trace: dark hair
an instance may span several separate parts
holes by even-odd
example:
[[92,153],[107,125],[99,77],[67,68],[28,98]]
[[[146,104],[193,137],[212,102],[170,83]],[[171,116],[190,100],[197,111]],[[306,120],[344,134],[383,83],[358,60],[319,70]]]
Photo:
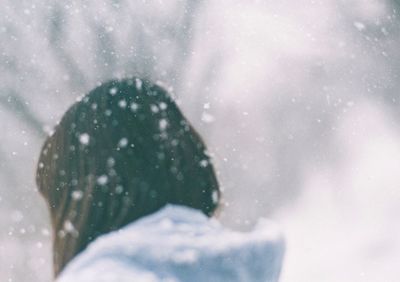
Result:
[[55,276],[59,274],[68,262],[98,236],[119,228],[139,218],[156,211],[168,203],[184,205],[200,210],[210,217],[217,207],[220,196],[218,183],[203,141],[182,114],[165,89],[148,81],[134,78],[124,80],[107,82],[96,88],[71,107],[65,114],[52,135],[48,137],[41,151],[36,180],[41,193],[48,203],[54,234],[53,250]]

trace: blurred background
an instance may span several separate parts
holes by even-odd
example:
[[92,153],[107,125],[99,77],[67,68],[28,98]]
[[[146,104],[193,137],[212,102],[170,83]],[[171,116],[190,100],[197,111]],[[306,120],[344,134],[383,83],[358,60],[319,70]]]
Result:
[[76,99],[103,81],[135,75],[163,83],[173,93],[186,115],[205,138],[217,167],[225,199],[220,220],[234,229],[248,230],[262,217],[270,218],[280,226],[287,242],[287,249],[281,281],[397,281],[400,276],[400,225],[396,215],[400,213],[400,26],[400,2],[396,0],[279,0],[234,0],[226,1],[168,0],[140,1],[118,0],[84,1],[28,1],[0,0],[0,280],[10,282],[51,281],[50,231],[46,206],[37,191],[34,181],[35,167],[42,142],[65,111]]

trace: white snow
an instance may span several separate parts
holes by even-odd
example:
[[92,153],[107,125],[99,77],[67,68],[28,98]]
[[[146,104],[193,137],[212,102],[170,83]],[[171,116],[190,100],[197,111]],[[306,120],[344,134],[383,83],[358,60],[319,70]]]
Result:
[[202,160],[201,160],[199,164],[200,164],[201,167],[207,167],[208,165],[208,160],[204,160],[206,159]]
[[22,212],[18,210],[16,210],[11,213],[11,217],[12,221],[17,222],[21,222],[23,220],[24,216]]
[[159,112],[159,108],[156,106],[158,105],[152,104],[151,103],[150,108],[153,113],[158,113]]
[[217,192],[215,191],[213,191],[212,196],[212,200],[214,203],[218,203],[219,197]]
[[362,31],[366,29],[366,28],[365,24],[361,22],[356,21],[353,23],[356,28],[360,31]]
[[129,143],[127,138],[125,137],[123,138],[121,138],[118,143],[118,147],[121,148],[125,148],[128,144]]
[[142,88],[142,85],[143,83],[141,79],[137,78],[135,80],[136,88],[139,92]]
[[130,110],[131,108],[132,112],[136,112],[138,110],[139,106],[137,103],[133,102],[130,104]]
[[202,121],[206,123],[211,123],[215,121],[215,120],[214,116],[210,114],[207,112],[203,112],[201,118]]
[[113,157],[109,157],[107,160],[107,166],[109,167],[113,167],[115,164],[115,159]]
[[106,175],[102,175],[98,177],[96,182],[100,185],[106,185],[108,182],[108,176]]
[[[136,75],[155,80],[160,79],[175,88],[182,110],[215,154],[224,199],[230,202],[221,209],[222,221],[232,226],[243,226],[270,212],[284,214],[285,231],[289,244],[282,281],[348,281],[357,282],[396,281],[400,274],[400,232],[396,217],[400,204],[398,171],[399,124],[398,106],[400,38],[398,34],[399,16],[395,1],[336,1],[289,0],[273,1],[103,1],[76,1],[66,5],[50,0],[36,1],[34,5],[25,1],[1,0],[0,35],[2,44],[0,58],[1,85],[5,104],[0,109],[2,124],[0,192],[0,281],[51,281],[51,238],[44,238],[40,231],[44,226],[47,216],[43,198],[38,196],[32,173],[24,175],[23,171],[33,172],[44,137],[43,130],[51,136],[53,127],[75,98],[109,79]],[[366,102],[388,118],[379,124],[371,125],[370,113],[363,109]],[[22,210],[24,218],[17,227],[10,215],[14,209]],[[202,111],[213,114],[212,124],[201,121]],[[45,247],[38,252],[34,246],[40,238]],[[104,31],[109,25],[115,29],[111,34]],[[103,109],[104,115],[112,116],[116,113]],[[22,226],[27,231],[23,236],[18,232]],[[376,137],[383,138],[380,142],[369,143]],[[10,98],[19,98],[21,107]],[[22,146],[22,140],[30,141],[28,146]],[[378,129],[385,126],[389,129],[381,133]],[[24,9],[28,9],[31,15],[25,16]],[[313,178],[320,179],[310,186]],[[134,90],[131,98],[139,94]],[[72,154],[78,149],[70,147]],[[348,101],[355,102],[350,108]]]
[[46,237],[49,237],[51,233],[50,232],[47,228],[42,228],[41,230],[41,234]]
[[115,95],[117,94],[118,90],[118,88],[114,87],[112,87],[109,91],[110,95],[114,96]]
[[67,220],[64,223],[64,230],[69,233],[71,233],[75,231],[75,228],[71,221]]
[[124,108],[126,108],[127,104],[126,100],[123,100],[123,99],[118,102],[119,107]]
[[166,110],[167,108],[167,104],[164,102],[160,102],[159,104],[159,108],[162,110]]
[[83,192],[81,191],[75,190],[77,191],[73,191],[71,196],[73,196],[71,197],[75,200],[81,200],[83,197]]
[[89,134],[85,133],[83,133],[79,135],[79,140],[82,145],[87,145],[89,144],[90,138]]
[[124,189],[123,190],[123,186],[119,185],[115,188],[115,192],[118,194],[121,194],[122,193]]
[[165,129],[168,127],[168,123],[169,124],[167,119],[160,119],[159,122],[159,127],[161,131],[167,130]]

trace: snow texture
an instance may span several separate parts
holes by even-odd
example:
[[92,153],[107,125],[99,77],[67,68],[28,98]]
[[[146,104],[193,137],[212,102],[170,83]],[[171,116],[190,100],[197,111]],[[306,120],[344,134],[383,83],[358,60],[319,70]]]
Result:
[[96,240],[82,253],[70,262],[61,274],[56,282],[89,282],[94,281],[121,282],[194,281],[226,281],[235,282],[277,281],[280,273],[284,250],[284,246],[282,238],[274,225],[263,219],[252,232],[246,233],[237,232],[226,229],[215,220],[210,220],[199,211],[181,206],[170,205],[157,212],[127,226],[120,230],[102,236]]

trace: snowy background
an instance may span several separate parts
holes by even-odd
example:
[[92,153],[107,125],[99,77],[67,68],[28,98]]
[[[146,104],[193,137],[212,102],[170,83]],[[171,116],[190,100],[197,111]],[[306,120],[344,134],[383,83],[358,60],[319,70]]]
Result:
[[106,1],[0,0],[0,281],[14,282],[51,281],[50,239],[47,210],[35,187],[34,172],[40,148],[46,134],[76,98],[107,79],[136,75],[162,82],[173,91],[186,115],[204,136],[214,157],[224,191],[224,206],[220,218],[226,225],[243,230],[250,229],[259,217],[269,217],[279,223],[286,237],[287,251],[281,281],[397,281],[400,276],[400,225],[397,217],[400,212],[400,0],[290,0],[148,1],[110,0]]

